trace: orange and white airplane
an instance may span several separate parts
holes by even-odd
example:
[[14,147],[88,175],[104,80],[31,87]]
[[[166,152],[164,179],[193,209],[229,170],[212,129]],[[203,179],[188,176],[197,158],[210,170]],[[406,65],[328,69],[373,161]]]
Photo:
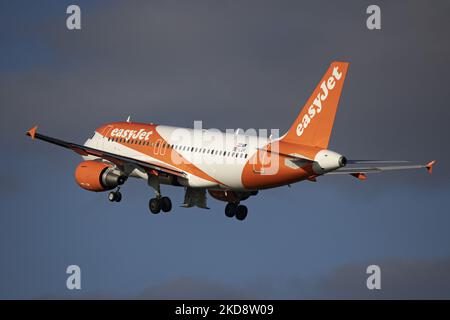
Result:
[[258,193],[258,190],[282,186],[305,180],[315,181],[318,176],[333,174],[347,174],[362,180],[366,180],[366,174],[391,170],[425,168],[431,173],[434,160],[427,164],[417,164],[405,161],[388,161],[348,160],[343,155],[327,149],[341,93],[349,64],[344,62],[333,62],[326,72],[287,133],[276,139],[236,132],[232,133],[200,129],[190,129],[144,123],[135,123],[130,121],[109,123],[96,129],[92,137],[82,145],[61,140],[37,133],[37,127],[33,127],[26,133],[34,139],[38,139],[70,149],[81,155],[84,159],[75,170],[75,178],[80,187],[94,192],[114,190],[108,194],[109,200],[119,202],[122,197],[119,190],[129,176],[143,179],[155,190],[156,196],[149,201],[149,208],[152,213],[167,212],[172,209],[171,199],[161,195],[160,184],[185,187],[184,207],[196,206],[207,209],[206,190],[214,198],[227,202],[225,210],[226,216],[244,220],[247,215],[247,209],[241,202]]

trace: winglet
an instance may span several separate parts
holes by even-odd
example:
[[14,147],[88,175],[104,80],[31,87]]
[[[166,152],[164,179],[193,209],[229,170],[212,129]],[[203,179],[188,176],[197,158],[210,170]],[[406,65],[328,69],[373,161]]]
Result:
[[36,132],[37,130],[37,126],[34,126],[34,127],[27,131],[26,134],[27,135],[31,137],[33,140],[35,137]]
[[366,180],[367,178],[367,176],[363,173],[352,173],[350,174],[360,180]]
[[431,175],[433,167],[433,166],[436,162],[436,160],[434,160],[430,162],[426,165],[426,168],[429,174],[430,173]]

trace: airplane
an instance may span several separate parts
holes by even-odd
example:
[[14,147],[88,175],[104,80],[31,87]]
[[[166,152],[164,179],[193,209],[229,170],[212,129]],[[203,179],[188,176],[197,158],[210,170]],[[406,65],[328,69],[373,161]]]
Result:
[[183,207],[207,208],[207,191],[212,198],[226,202],[225,216],[243,221],[247,216],[248,210],[241,202],[257,194],[259,190],[289,185],[302,181],[315,181],[322,175],[345,174],[365,181],[367,174],[393,170],[426,168],[431,174],[435,160],[425,164],[403,161],[367,160],[348,160],[345,156],[328,149],[329,142],[340,97],[349,64],[345,62],[332,62],[321,80],[287,132],[280,137],[275,138],[236,132],[224,132],[201,129],[191,129],[145,123],[132,122],[129,116],[126,121],[109,123],[97,128],[92,136],[83,145],[64,141],[38,133],[36,126],[25,132],[28,136],[72,150],[83,157],[83,161],[75,169],[75,180],[81,188],[96,192],[110,191],[107,198],[112,202],[119,202],[123,198],[120,189],[129,177],[142,178],[155,191],[155,197],[149,200],[149,208],[152,214],[172,211],[171,199],[162,195],[160,185],[184,186],[185,191]]

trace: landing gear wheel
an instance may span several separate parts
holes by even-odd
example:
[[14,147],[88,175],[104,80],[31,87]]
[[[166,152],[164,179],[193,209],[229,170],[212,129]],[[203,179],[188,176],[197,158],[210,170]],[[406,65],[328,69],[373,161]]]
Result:
[[225,208],[225,215],[230,218],[234,217],[236,213],[237,205],[233,203],[228,203]]
[[241,221],[245,219],[247,216],[248,211],[247,207],[243,205],[239,205],[237,208],[236,213],[236,218]]
[[154,214],[158,214],[161,210],[161,203],[160,199],[156,198],[151,198],[149,202],[149,207],[150,211]]
[[120,202],[122,198],[122,196],[120,192],[119,191],[113,192],[115,191],[111,191],[108,195],[108,200],[112,202]]
[[160,200],[161,209],[163,212],[167,212],[171,211],[172,208],[172,204],[170,198],[166,197],[162,197]]

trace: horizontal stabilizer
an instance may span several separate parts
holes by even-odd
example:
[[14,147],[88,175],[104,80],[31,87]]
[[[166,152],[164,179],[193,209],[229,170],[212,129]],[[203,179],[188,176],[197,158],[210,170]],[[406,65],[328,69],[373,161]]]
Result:
[[348,160],[346,166],[326,174],[350,174],[362,180],[365,179],[361,174],[368,173],[374,173],[386,171],[426,168],[430,174],[434,165],[436,161],[434,160],[426,164],[417,163],[413,162],[400,160],[401,161],[379,160]]

